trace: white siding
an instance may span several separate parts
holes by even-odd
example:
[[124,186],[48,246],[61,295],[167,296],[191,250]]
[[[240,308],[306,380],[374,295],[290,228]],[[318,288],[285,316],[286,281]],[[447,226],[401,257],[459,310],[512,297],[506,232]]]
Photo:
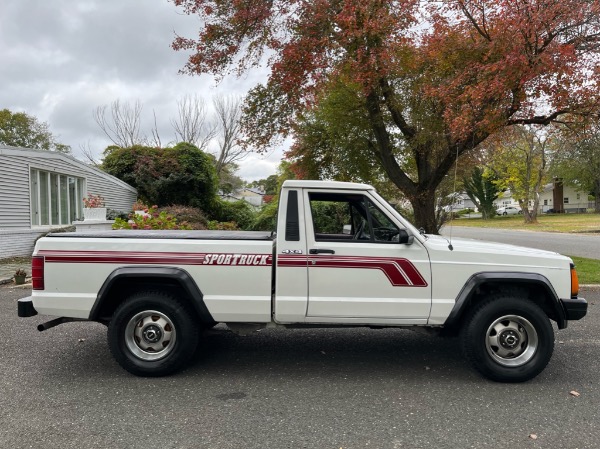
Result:
[[137,193],[134,188],[119,180],[70,156],[55,152],[9,147],[0,145],[0,259],[13,256],[25,256],[30,255],[36,238],[43,233],[49,231],[49,227],[31,228],[30,183],[30,172],[32,168],[43,171],[68,175],[84,179],[87,190],[84,194],[98,194],[105,198],[106,207],[129,212],[137,197]]
[[23,257],[30,256],[32,253],[36,239],[47,231],[42,231],[26,229],[22,229],[20,230],[0,230],[0,259],[11,257]]
[[4,157],[0,154],[0,229],[6,229],[30,227],[29,183],[29,170],[28,165],[14,157]]
[[92,175],[86,178],[87,184],[87,194],[101,195],[105,199],[106,207],[109,208],[129,212],[132,210],[132,206],[137,198],[137,192],[124,189],[120,186],[111,181],[101,177]]

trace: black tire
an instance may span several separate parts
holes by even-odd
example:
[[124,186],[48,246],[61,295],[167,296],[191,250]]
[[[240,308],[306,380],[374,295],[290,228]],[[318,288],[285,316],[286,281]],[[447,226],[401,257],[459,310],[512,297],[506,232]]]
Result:
[[139,292],[126,299],[116,310],[108,326],[108,341],[111,352],[118,363],[126,370],[135,375],[153,377],[169,375],[181,370],[193,357],[199,340],[199,323],[187,305],[171,295],[163,292]]
[[476,306],[466,318],[461,335],[461,342],[464,355],[471,365],[484,376],[497,382],[523,382],[533,378],[543,371],[550,360],[554,347],[554,332],[548,317],[541,308],[530,300],[520,298],[518,294],[498,293]]

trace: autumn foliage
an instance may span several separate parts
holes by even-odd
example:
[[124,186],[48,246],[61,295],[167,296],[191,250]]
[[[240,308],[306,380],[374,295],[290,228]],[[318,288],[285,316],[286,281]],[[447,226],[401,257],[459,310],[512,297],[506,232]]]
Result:
[[600,40],[600,0],[463,0],[443,2],[424,2],[413,0],[273,0],[269,1],[231,0],[174,0],[187,14],[198,14],[203,25],[197,38],[177,37],[173,44],[175,49],[190,52],[184,71],[191,74],[210,73],[220,77],[232,72],[240,74],[258,65],[267,65],[271,71],[266,85],[259,85],[250,93],[246,109],[246,131],[254,145],[264,145],[291,131],[296,120],[316,107],[333,83],[351,86],[360,101],[356,113],[365,119],[369,127],[360,138],[390,179],[412,201],[417,224],[434,233],[435,190],[452,167],[456,159],[470,152],[491,135],[515,124],[547,125],[557,122],[579,123],[598,113],[600,102],[598,55]]

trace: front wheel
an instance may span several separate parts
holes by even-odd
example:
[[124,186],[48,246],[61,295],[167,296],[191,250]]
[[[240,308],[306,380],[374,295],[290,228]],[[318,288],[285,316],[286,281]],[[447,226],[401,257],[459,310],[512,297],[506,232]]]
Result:
[[501,382],[523,382],[533,378],[543,371],[552,356],[554,345],[554,332],[547,316],[539,306],[529,300],[505,294],[496,294],[475,308],[467,318],[461,337],[464,354],[473,367],[489,379]]
[[133,295],[123,302],[116,310],[109,324],[108,331],[108,341],[111,352],[118,363],[130,373],[141,376],[163,376],[180,371],[192,357],[198,343],[198,329],[191,313],[186,306],[173,296],[162,292],[142,292]]

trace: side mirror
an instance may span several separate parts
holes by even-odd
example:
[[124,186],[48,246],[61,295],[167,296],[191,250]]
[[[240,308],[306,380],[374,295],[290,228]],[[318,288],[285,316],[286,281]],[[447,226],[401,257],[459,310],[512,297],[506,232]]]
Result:
[[414,236],[409,234],[406,230],[402,229],[400,230],[399,231],[399,242],[400,244],[404,244],[411,245],[414,241]]

